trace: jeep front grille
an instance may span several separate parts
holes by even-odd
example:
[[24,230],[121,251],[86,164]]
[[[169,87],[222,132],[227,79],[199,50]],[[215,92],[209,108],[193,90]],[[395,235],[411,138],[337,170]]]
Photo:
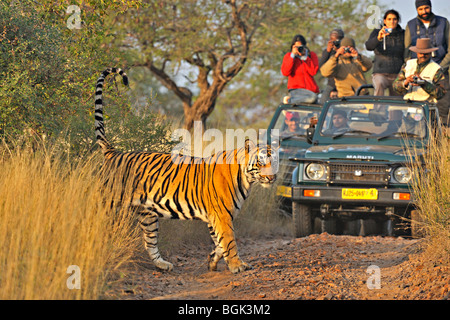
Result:
[[387,184],[389,177],[389,168],[387,165],[377,164],[329,164],[329,183],[360,183]]

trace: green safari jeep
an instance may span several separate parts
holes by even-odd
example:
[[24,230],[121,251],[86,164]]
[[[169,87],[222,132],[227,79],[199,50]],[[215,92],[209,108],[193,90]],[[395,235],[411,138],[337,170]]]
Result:
[[431,135],[437,136],[441,132],[437,106],[426,102],[406,101],[399,97],[356,96],[329,100],[325,104],[316,126],[308,130],[309,147],[302,156],[289,158],[296,164],[292,177],[291,197],[292,201],[292,213],[296,238],[319,232],[356,235],[379,234],[389,235],[411,233],[410,229],[401,231],[402,222],[416,213],[414,209],[414,195],[410,187],[413,177],[410,169],[407,148],[414,148],[416,160],[420,159],[426,151],[428,141]]
[[311,146],[307,139],[307,130],[310,126],[310,119],[318,119],[323,106],[315,104],[303,104],[281,104],[276,110],[269,125],[267,132],[270,139],[274,140],[276,146],[279,147],[279,154],[280,164],[278,178],[279,182],[277,185],[277,195],[284,198],[282,202],[284,209],[290,213],[291,209],[290,197],[291,199],[292,171],[296,168],[297,164],[288,160],[289,158],[298,157],[303,157],[305,150]]

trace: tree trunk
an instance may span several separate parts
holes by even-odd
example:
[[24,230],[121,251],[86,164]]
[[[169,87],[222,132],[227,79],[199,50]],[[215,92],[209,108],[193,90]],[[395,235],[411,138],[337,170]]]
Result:
[[[184,113],[184,128],[188,130],[193,130],[195,121],[201,121],[203,130],[205,130],[206,124],[206,120],[214,109],[217,99],[226,86],[242,69],[246,62],[252,37],[260,26],[260,22],[264,20],[265,13],[261,14],[251,25],[247,25],[245,19],[250,12],[246,3],[242,4],[239,8],[235,0],[230,0],[225,3],[230,6],[230,18],[229,25],[225,30],[226,42],[225,49],[216,50],[215,48],[206,49],[202,48],[193,52],[190,56],[181,58],[192,66],[197,67],[199,73],[196,81],[200,92],[193,103],[193,93],[189,88],[178,86],[165,70],[166,64],[171,62],[170,54],[167,55],[158,67],[154,64],[150,55],[144,65],[158,78],[165,87],[172,91],[182,101]],[[212,82],[208,79],[212,75]],[[240,16],[244,13],[244,19]],[[174,9],[176,12],[176,5]]]
[[194,127],[194,121],[201,121],[203,131],[206,130],[206,121],[210,114],[213,112],[217,99],[226,86],[227,82],[216,79],[214,79],[212,85],[206,90],[201,92],[193,104],[183,103],[184,115],[184,128],[191,131]]

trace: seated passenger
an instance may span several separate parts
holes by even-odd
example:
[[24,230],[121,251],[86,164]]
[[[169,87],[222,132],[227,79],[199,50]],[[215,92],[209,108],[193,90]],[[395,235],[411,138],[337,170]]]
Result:
[[403,121],[398,131],[400,132],[414,134],[422,138],[425,134],[425,123],[424,123],[422,114],[415,114],[407,113],[407,114],[403,119]]
[[384,131],[379,135],[382,136],[389,135],[398,132],[399,129],[402,123],[402,120],[403,114],[401,110],[392,110],[390,111],[389,112],[389,120],[388,125],[385,131]]
[[406,133],[414,134],[420,137],[423,137],[425,133],[425,124],[423,118],[421,114],[413,114],[407,113],[407,115],[403,117],[403,112],[399,110],[390,111],[390,118],[389,123],[385,131],[380,134],[380,136],[392,135],[398,132],[400,134],[408,134]]
[[299,114],[296,112],[291,112],[287,111],[285,117],[285,124],[284,128],[285,128],[282,133],[282,135],[288,135],[296,133],[304,133],[304,131],[306,131],[299,127],[300,119]]
[[324,134],[332,134],[332,135],[344,133],[350,129],[347,122],[347,115],[345,111],[341,110],[337,110],[333,112],[332,117],[332,121],[331,126],[329,129],[325,130]]

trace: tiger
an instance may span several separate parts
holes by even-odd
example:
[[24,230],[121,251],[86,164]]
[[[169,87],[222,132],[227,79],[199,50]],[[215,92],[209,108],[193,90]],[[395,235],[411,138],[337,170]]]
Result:
[[235,274],[252,268],[240,258],[234,234],[233,219],[241,209],[244,202],[248,197],[252,184],[259,183],[266,188],[275,182],[278,163],[278,154],[270,145],[258,145],[247,139],[244,146],[231,150],[221,151],[204,158],[181,154],[152,152],[122,152],[115,149],[106,139],[103,114],[103,85],[106,77],[112,73],[121,75],[124,84],[128,86],[128,78],[125,72],[119,68],[107,68],[98,78],[95,91],[95,125],[96,141],[100,146],[104,159],[102,170],[109,173],[108,178],[110,184],[120,184],[124,189],[127,184],[131,190],[128,197],[120,200],[135,210],[138,223],[143,231],[144,245],[154,265],[161,270],[173,271],[173,264],[163,259],[158,248],[159,218],[165,218],[186,220],[195,219],[206,222],[215,247],[208,257],[208,269],[216,272],[218,262],[223,258],[231,272]]

